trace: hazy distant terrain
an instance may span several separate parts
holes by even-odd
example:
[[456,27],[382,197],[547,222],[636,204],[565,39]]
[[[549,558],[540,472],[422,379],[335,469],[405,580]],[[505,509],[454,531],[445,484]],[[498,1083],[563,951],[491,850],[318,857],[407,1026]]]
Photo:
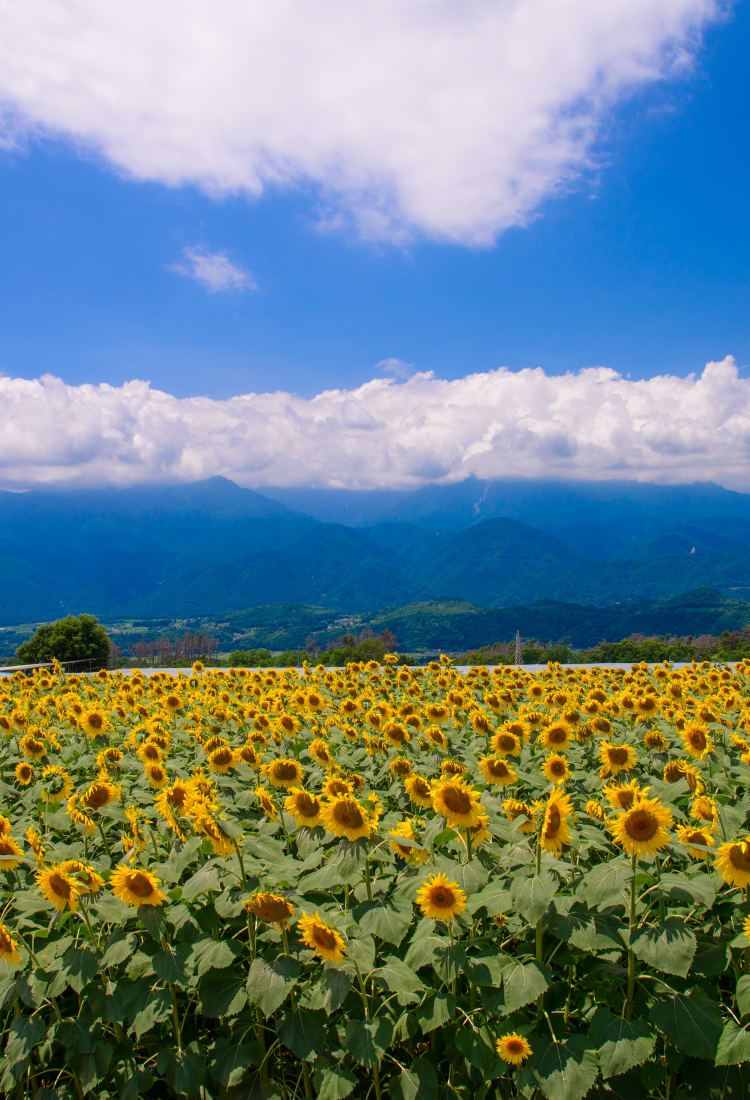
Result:
[[[627,603],[629,616],[640,614],[636,605],[663,601],[698,588],[713,587],[736,602],[750,594],[750,497],[708,484],[670,487],[624,483],[583,484],[470,481],[411,493],[273,490],[275,497],[242,489],[223,478],[186,485],[59,492],[0,493],[0,624],[29,623],[87,610],[105,620],[124,618],[226,617],[247,609],[278,604],[318,607],[334,617],[345,614],[402,624],[416,613],[382,611],[438,601],[447,607],[454,627],[464,613],[474,622],[480,611],[557,601],[578,605],[580,611],[555,612],[551,618],[581,621],[586,610]],[[506,631],[505,619],[495,610],[491,633]],[[701,629],[681,613],[686,633]],[[409,627],[401,624],[393,629],[400,637]]]

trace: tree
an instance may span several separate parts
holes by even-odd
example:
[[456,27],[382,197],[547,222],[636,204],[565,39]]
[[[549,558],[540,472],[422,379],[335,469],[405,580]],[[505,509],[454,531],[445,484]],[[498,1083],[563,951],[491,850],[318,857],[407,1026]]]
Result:
[[40,663],[56,659],[62,662],[89,661],[93,669],[106,667],[110,649],[110,643],[107,633],[95,617],[87,614],[69,616],[52,623],[42,624],[31,637],[16,650],[16,658],[22,663]]

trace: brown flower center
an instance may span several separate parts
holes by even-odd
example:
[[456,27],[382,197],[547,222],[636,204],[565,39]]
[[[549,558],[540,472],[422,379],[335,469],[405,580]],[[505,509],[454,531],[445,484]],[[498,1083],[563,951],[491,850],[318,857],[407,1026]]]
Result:
[[471,808],[471,800],[467,794],[459,788],[453,787],[446,787],[442,794],[443,801],[448,810],[452,813],[459,814],[465,814],[469,812]]
[[88,808],[98,808],[107,804],[110,800],[110,793],[107,787],[103,785],[96,785],[85,794],[82,800]]
[[545,827],[544,834],[547,839],[553,839],[559,830],[561,823],[561,816],[557,807],[551,804],[547,811],[547,821]]
[[622,765],[628,763],[629,755],[627,748],[621,746],[608,749],[608,756],[610,763],[617,765]]
[[284,781],[295,779],[299,773],[297,767],[294,763],[288,762],[276,762],[273,767],[274,776],[278,779]]
[[296,796],[295,806],[298,813],[305,817],[316,817],[319,811],[318,799],[308,793],[304,793]]
[[334,950],[337,945],[334,933],[328,929],[315,924],[312,930],[312,937],[317,945],[327,950]]
[[497,746],[499,751],[512,752],[516,746],[516,738],[509,734],[500,734],[497,739]]
[[357,829],[361,827],[364,823],[364,818],[361,811],[355,802],[351,800],[342,800],[335,805],[333,815],[336,822],[346,828]]
[[658,830],[658,821],[654,815],[647,810],[638,810],[630,813],[626,818],[625,827],[628,835],[635,840],[640,841],[646,841],[652,838]]
[[443,886],[437,886],[432,888],[430,895],[430,903],[437,908],[450,908],[455,902],[455,897],[452,891]]
[[147,876],[141,872],[136,872],[129,875],[127,881],[127,885],[130,891],[138,897],[143,898],[149,897],[153,891],[153,887]]
[[488,770],[494,777],[501,778],[505,778],[509,773],[508,766],[503,761],[493,760],[488,763]]
[[59,897],[69,899],[71,894],[71,888],[70,884],[65,877],[56,872],[50,876],[49,885],[52,891]]
[[730,861],[734,867],[746,873],[750,873],[750,846],[744,843],[734,845],[730,848],[729,855]]

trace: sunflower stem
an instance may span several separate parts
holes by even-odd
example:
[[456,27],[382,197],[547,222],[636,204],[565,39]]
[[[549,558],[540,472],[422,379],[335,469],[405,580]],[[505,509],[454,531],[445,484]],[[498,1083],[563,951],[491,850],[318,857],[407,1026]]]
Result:
[[241,879],[241,883],[244,890],[247,890],[247,879],[244,864],[241,853],[240,846],[235,839],[234,845],[237,856],[240,869]]
[[470,827],[466,827],[465,831],[466,861],[467,864],[471,862],[472,856],[472,840]]
[[364,865],[365,881],[368,902],[373,900],[369,862],[369,856],[366,854]]
[[632,1014],[632,1005],[635,986],[635,956],[632,949],[632,939],[636,925],[636,879],[637,857],[635,851],[632,855],[631,866],[632,871],[630,889],[629,922],[628,961],[627,995],[626,1000],[626,1018],[630,1021]]

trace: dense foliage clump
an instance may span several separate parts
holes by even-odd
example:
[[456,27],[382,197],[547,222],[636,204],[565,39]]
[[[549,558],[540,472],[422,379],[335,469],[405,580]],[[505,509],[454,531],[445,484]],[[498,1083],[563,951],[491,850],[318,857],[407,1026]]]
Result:
[[345,670],[218,671],[197,664],[184,674],[64,676],[59,668],[0,680],[0,869],[3,878],[0,920],[1,1092],[12,1097],[405,1097],[581,1098],[746,1096],[750,1084],[750,707],[746,698],[750,665],[576,670],[553,665],[537,676],[515,668],[454,670],[447,658],[415,670],[384,660],[350,664]]

